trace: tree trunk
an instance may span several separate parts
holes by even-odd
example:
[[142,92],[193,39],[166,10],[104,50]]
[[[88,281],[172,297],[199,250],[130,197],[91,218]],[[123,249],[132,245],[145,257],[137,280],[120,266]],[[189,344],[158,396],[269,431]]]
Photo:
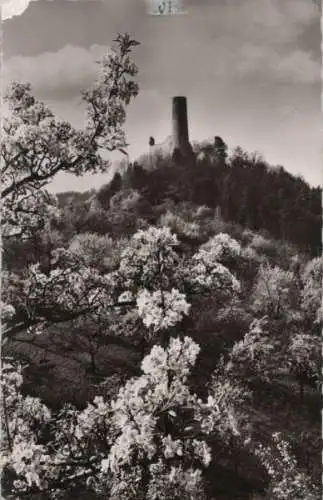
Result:
[[90,352],[90,359],[91,357],[90,365],[90,369],[92,374],[95,374],[97,370],[95,357],[95,353],[94,352]]

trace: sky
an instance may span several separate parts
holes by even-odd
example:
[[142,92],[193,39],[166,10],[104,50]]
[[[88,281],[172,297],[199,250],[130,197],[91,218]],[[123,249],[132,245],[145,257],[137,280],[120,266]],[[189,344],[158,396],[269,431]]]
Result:
[[[96,60],[107,51],[118,32],[129,32],[141,45],[135,48],[133,56],[139,68],[138,80],[140,88],[140,94],[129,107],[126,128],[130,159],[134,159],[148,150],[148,136],[154,136],[157,142],[162,142],[171,131],[171,98],[175,95],[186,95],[188,100],[189,128],[191,142],[221,136],[231,149],[238,145],[251,152],[258,150],[271,165],[281,165],[295,175],[300,175],[312,185],[322,184],[321,59],[320,11],[318,0],[183,0],[185,14],[169,16],[153,16],[148,13],[147,0],[12,0],[0,0],[2,4],[4,55],[3,84],[15,80],[30,82],[37,98],[43,100],[62,118],[70,120],[76,127],[82,127],[84,115],[79,93],[94,81],[97,70]],[[110,174],[90,176],[78,178],[62,174],[52,182],[51,191],[96,189],[109,180]]]

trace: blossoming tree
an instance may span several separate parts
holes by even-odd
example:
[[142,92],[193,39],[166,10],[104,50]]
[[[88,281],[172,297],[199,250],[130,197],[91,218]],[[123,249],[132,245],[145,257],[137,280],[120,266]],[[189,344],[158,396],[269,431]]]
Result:
[[19,390],[22,383],[22,368],[9,362],[4,365],[2,382],[3,386],[2,398],[5,434],[2,465],[8,484],[17,495],[25,495],[34,491],[43,491],[53,498],[66,498],[80,488],[113,499],[152,498],[157,499],[184,498],[197,500],[205,496],[203,476],[203,469],[209,465],[212,459],[212,450],[208,442],[211,436],[217,435],[222,439],[239,435],[238,414],[242,398],[239,389],[229,384],[223,386],[215,382],[210,384],[208,397],[203,400],[189,388],[188,378],[199,354],[199,347],[189,337],[172,339],[166,349],[156,345],[143,360],[141,366],[143,375],[129,380],[120,390],[116,399],[110,402],[98,397],[81,412],[67,405],[54,419],[51,413],[37,398],[23,397]]
[[31,224],[41,223],[48,215],[38,205],[48,196],[44,187],[60,172],[67,172],[79,176],[85,173],[106,172],[110,163],[102,156],[102,151],[123,151],[127,145],[124,130],[126,115],[125,108],[138,93],[138,85],[133,79],[137,72],[137,68],[129,56],[131,49],[138,44],[127,35],[119,35],[116,40],[117,45],[110,54],[102,59],[98,78],[91,89],[83,93],[83,99],[86,104],[87,120],[83,130],[74,129],[68,122],[57,119],[49,108],[34,98],[29,84],[12,83],[7,92],[6,98],[11,112],[10,117],[4,120],[1,145],[1,179],[2,225],[5,230],[3,236],[15,234],[14,226],[18,226],[20,231]]

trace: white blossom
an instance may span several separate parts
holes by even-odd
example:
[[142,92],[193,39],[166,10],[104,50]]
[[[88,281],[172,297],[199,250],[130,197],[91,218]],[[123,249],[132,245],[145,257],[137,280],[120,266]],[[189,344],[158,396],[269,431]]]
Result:
[[5,322],[11,319],[15,314],[15,309],[11,304],[7,304],[2,301],[0,301],[0,308],[1,316],[1,320]]
[[212,458],[211,455],[211,450],[209,446],[204,442],[206,441],[202,441],[195,439],[194,439],[192,443],[193,448],[194,450],[194,454],[201,459],[202,463],[207,467],[210,463]]
[[172,234],[169,228],[157,228],[152,226],[147,229],[137,231],[121,254],[119,272],[122,277],[130,283],[144,286],[148,283],[150,283],[155,279],[173,275],[174,268],[178,264],[179,260],[176,250],[178,243],[176,235]]
[[118,302],[120,303],[131,302],[129,301],[133,300],[133,295],[131,291],[126,291],[119,295]]
[[241,253],[241,246],[239,242],[231,237],[226,233],[219,233],[208,241],[208,242],[201,247],[201,250],[205,250],[209,252],[213,259],[219,262],[228,258],[234,258],[238,257]]
[[183,456],[183,444],[180,439],[174,440],[173,440],[171,436],[167,434],[162,440],[162,445],[164,448],[163,452],[166,459],[171,458],[172,458],[177,455],[178,456]]
[[137,296],[138,315],[142,318],[143,322],[148,328],[152,326],[156,331],[174,326],[181,321],[184,315],[188,315],[191,306],[186,301],[185,295],[173,288],[170,292],[166,291],[156,291],[152,293],[145,289],[139,292]]
[[188,282],[203,290],[206,289],[214,291],[219,298],[224,297],[228,298],[232,297],[240,292],[240,283],[227,267],[221,264],[218,260],[218,256],[217,252],[213,252],[213,248],[209,249],[201,248],[192,258],[192,260],[187,271],[186,278]]

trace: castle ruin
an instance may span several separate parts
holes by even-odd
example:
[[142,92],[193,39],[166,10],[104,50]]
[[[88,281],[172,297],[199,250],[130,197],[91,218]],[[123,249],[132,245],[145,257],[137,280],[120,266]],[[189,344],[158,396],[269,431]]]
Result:
[[175,164],[190,163],[194,162],[194,155],[192,147],[189,141],[188,116],[187,109],[187,98],[184,96],[175,96],[172,100],[172,135],[168,137],[163,143],[155,144],[154,138],[150,136],[149,143],[149,148],[152,166],[154,168],[154,157],[159,155],[164,156],[170,156]]

